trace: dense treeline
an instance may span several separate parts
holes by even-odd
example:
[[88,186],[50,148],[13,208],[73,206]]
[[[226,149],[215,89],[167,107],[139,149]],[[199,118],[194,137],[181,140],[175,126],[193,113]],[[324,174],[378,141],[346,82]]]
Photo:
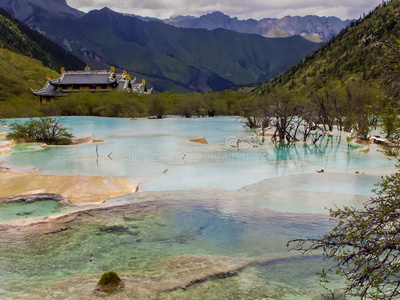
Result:
[[[35,98],[27,100],[18,99],[18,101],[0,101],[0,118],[6,118],[40,116],[70,116],[74,115],[89,116],[120,117],[127,117],[131,118],[152,116],[162,118],[168,115],[180,115],[187,118],[194,117],[211,117],[219,115],[237,115],[241,114],[244,103],[251,102],[254,97],[251,93],[246,92],[226,90],[222,92],[179,94],[170,92],[158,93],[149,95],[133,93],[113,91],[106,93],[98,93],[84,92],[74,93],[68,96],[57,98],[54,103],[46,105],[39,105],[39,100]],[[23,104],[23,110],[19,103]]]
[[[105,93],[82,92],[59,98],[53,104],[43,105],[38,105],[38,100],[30,101],[31,105],[25,105],[24,110],[6,109],[1,105],[5,103],[0,101],[0,117],[59,116],[70,116],[74,115],[87,116],[120,117],[127,117],[131,118],[152,116],[158,118],[162,118],[168,115],[180,115],[187,118],[194,117],[212,117],[220,115],[238,115],[244,118],[248,128],[263,128],[272,127],[275,131],[274,140],[290,142],[302,140],[311,140],[315,142],[328,131],[332,131],[335,126],[340,130],[356,131],[359,138],[366,139],[371,128],[378,125],[378,119],[385,125],[382,121],[383,114],[379,109],[381,94],[370,88],[359,83],[354,83],[343,86],[338,81],[323,88],[310,99],[298,93],[276,88],[263,95],[258,95],[245,91],[236,91],[228,90],[221,92],[178,94],[167,92],[148,95],[143,95],[135,93],[123,93],[116,91]],[[384,128],[391,135],[390,129]]]

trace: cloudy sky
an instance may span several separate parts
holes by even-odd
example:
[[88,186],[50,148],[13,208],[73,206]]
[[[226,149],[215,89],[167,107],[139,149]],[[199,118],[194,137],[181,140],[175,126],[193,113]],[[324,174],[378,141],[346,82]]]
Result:
[[168,18],[173,15],[192,15],[197,16],[214,11],[221,11],[233,17],[236,16],[240,19],[249,19],[247,18],[261,19],[267,17],[279,18],[288,15],[298,15],[303,16],[308,14],[323,16],[336,16],[343,19],[352,18],[358,18],[363,12],[367,12],[378,5],[383,0],[196,0],[194,1],[182,0],[83,0],[67,0],[68,4],[73,7],[86,12],[90,10],[108,7],[115,11],[159,18]]

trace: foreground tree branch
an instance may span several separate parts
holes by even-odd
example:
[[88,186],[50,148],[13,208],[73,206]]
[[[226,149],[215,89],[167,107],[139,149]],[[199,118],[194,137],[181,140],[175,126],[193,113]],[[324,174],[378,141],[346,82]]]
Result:
[[337,221],[337,226],[321,238],[311,239],[298,239],[289,241],[287,245],[291,250],[296,250],[303,254],[308,254],[314,251],[321,251],[324,258],[333,261],[334,266],[328,270],[323,270],[319,275],[327,283],[327,274],[332,273],[340,274],[345,277],[346,281],[345,293],[365,299],[369,297],[373,299],[394,299],[400,296],[400,172],[383,178],[374,191],[376,195],[359,210],[352,207],[345,207],[341,209],[330,209],[330,216]]

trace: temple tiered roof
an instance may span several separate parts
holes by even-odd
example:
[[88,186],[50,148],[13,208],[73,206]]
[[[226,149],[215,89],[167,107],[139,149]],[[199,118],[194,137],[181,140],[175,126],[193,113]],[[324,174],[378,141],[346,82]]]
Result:
[[84,84],[103,85],[107,85],[112,84],[117,82],[117,78],[114,72],[108,71],[74,71],[72,72],[67,72],[63,73],[59,79],[55,80],[49,80],[51,84],[58,85],[79,85]]
[[40,98],[42,104],[47,103],[51,103],[55,97],[63,96],[74,92],[81,91],[106,92],[115,89],[122,91],[132,91],[140,93],[151,93],[153,89],[147,90],[144,79],[141,83],[136,83],[136,78],[132,80],[130,78],[126,73],[118,74],[112,71],[93,71],[87,69],[83,71],[76,71],[62,72],[60,78],[53,80],[49,79],[42,90],[32,90],[32,93]]

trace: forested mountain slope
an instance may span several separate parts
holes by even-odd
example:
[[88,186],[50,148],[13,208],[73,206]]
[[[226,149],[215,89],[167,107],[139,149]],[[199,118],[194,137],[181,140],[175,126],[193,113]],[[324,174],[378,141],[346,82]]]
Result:
[[290,90],[294,90],[304,95],[309,95],[328,85],[337,84],[344,84],[354,82],[363,83],[373,88],[379,88],[382,81],[381,77],[383,70],[381,66],[383,48],[383,44],[389,40],[392,35],[399,37],[399,28],[397,25],[399,21],[400,9],[400,1],[390,1],[364,17],[352,23],[350,27],[344,30],[311,56],[309,56],[296,65],[287,70],[287,71],[261,86],[258,91],[262,93],[275,86],[280,87],[285,87]]
[[58,71],[64,66],[67,70],[80,69],[85,68],[85,63],[39,33],[31,29],[24,25],[16,19],[12,18],[8,13],[1,9],[0,10],[0,48],[4,48],[17,53],[42,61],[43,65]]
[[42,62],[10,51],[6,49],[0,49],[0,118],[5,117],[22,117],[39,116],[39,100],[31,93],[30,88],[39,89],[43,87],[48,77],[53,78],[58,78],[59,74],[53,70],[43,66]]

